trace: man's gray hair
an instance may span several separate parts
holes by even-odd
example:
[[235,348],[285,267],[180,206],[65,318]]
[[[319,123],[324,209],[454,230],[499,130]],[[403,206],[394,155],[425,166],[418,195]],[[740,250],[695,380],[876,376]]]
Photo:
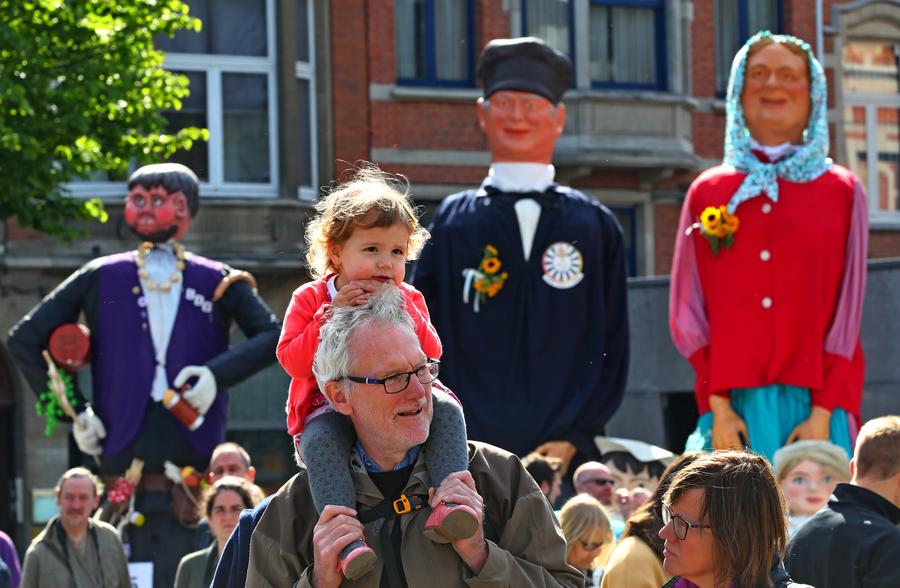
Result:
[[320,331],[320,339],[313,363],[313,372],[320,390],[324,393],[327,382],[340,380],[349,375],[350,363],[350,344],[360,326],[376,324],[406,328],[414,335],[415,331],[413,322],[406,310],[401,289],[391,284],[386,284],[376,291],[365,306],[334,307],[328,312],[326,320]]

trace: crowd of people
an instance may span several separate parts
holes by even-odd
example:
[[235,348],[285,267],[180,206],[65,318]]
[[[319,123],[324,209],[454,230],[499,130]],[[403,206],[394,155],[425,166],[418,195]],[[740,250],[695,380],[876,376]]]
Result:
[[[477,101],[478,121],[493,156],[489,174],[480,187],[447,197],[426,230],[403,183],[369,165],[319,201],[305,232],[311,280],[295,290],[281,326],[256,293],[252,275],[185,252],[179,243],[198,208],[197,177],[183,165],[146,166],[130,179],[125,220],[145,242],[136,251],[94,260],[61,285],[11,331],[10,346],[36,390],[45,384],[44,351],[57,327],[84,311],[92,328],[94,407],[72,386],[75,443],[98,463],[100,476],[81,466],[63,473],[55,489],[59,511],[25,553],[19,586],[131,586],[127,561],[152,563],[154,586],[416,587],[431,585],[679,588],[900,587],[900,416],[861,420],[863,360],[859,341],[867,231],[860,182],[829,160],[825,75],[806,43],[792,37],[759,33],[737,53],[729,86],[725,163],[699,176],[688,192],[677,234],[669,321],[675,346],[694,366],[699,420],[683,454],[602,433],[624,394],[629,345],[622,231],[609,209],[583,193],[556,183],[551,158],[567,114],[561,97],[572,82],[569,59],[536,38],[496,40],[487,45],[477,65],[485,96]],[[291,378],[285,409],[299,472],[268,499],[255,484],[251,456],[235,443],[223,443],[229,386],[276,360]],[[247,333],[247,341],[231,349],[224,335],[232,319]],[[3,557],[0,584],[17,582],[18,562]],[[137,399],[116,395],[126,382]],[[817,217],[807,214],[814,193]],[[126,348],[137,369],[120,357]],[[100,320],[110,305],[113,321]]]

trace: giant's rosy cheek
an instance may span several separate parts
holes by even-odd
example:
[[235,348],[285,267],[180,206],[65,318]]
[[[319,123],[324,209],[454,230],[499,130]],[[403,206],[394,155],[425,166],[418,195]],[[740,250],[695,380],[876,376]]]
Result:
[[127,200],[124,209],[124,215],[126,223],[130,226],[134,226],[138,219],[139,211],[135,205]]
[[155,208],[153,214],[158,224],[164,227],[168,227],[175,221],[176,213],[175,207],[170,203],[167,203]]

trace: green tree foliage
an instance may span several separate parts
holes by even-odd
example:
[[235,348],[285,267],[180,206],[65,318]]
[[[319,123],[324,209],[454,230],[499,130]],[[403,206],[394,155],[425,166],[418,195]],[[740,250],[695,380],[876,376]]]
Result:
[[106,219],[101,201],[72,198],[65,193],[64,184],[102,170],[121,178],[131,161],[146,163],[167,160],[177,149],[188,149],[195,140],[208,140],[206,129],[188,128],[168,135],[162,111],[181,108],[181,100],[189,94],[187,77],[162,70],[163,54],[153,48],[153,37],[160,34],[171,36],[179,29],[200,30],[200,21],[188,15],[188,6],[180,0],[0,0],[0,221],[16,216],[20,225],[69,239],[78,234],[68,221],[72,219]]

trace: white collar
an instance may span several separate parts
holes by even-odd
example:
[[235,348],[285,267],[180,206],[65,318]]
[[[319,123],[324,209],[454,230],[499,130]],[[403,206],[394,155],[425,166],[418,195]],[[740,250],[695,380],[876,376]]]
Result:
[[491,165],[488,175],[482,186],[489,185],[503,192],[543,192],[554,182],[555,172],[555,166],[539,163],[503,162],[496,162]]
[[770,146],[762,145],[751,137],[750,140],[752,149],[764,153],[770,162],[774,163],[793,154],[801,146],[787,142],[774,146]]
[[338,274],[334,274],[327,282],[327,290],[331,301],[336,297],[338,293],[337,289],[335,285],[336,279]]

